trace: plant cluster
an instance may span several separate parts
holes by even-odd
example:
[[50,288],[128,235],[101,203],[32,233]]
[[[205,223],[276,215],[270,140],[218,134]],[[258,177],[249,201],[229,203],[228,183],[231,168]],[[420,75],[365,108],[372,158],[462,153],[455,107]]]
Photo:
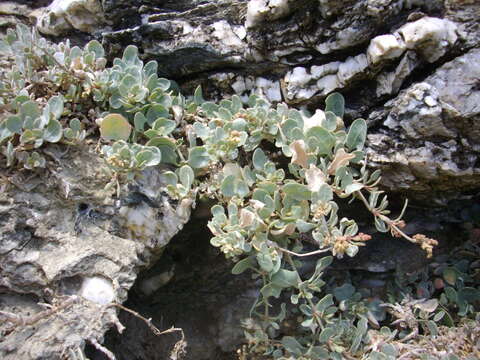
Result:
[[[360,201],[371,214],[377,230],[419,244],[430,257],[436,241],[420,234],[411,237],[403,232],[402,214],[391,220],[387,197],[377,188],[381,172],[368,170],[364,148],[367,130],[364,119],[354,120],[347,129],[343,124],[344,98],[336,93],[327,97],[325,111],[318,110],[314,115],[289,108],[285,103],[274,106],[261,97],[252,94],[246,104],[237,95],[217,103],[204,100],[200,87],[189,99],[179,93],[175,83],[157,76],[157,62],[142,63],[136,47],[128,46],[121,57],[108,66],[102,45],[93,40],[82,49],[64,43],[47,47],[37,33],[19,24],[16,32],[10,31],[0,46],[12,59],[11,71],[0,76],[0,89],[4,114],[0,118],[0,139],[7,166],[20,165],[28,169],[46,166],[40,150],[45,143],[79,144],[90,134],[100,134],[104,145],[100,152],[113,176],[107,188],[124,181],[135,181],[135,176],[144,169],[164,163],[176,167],[175,171],[163,171],[167,191],[173,199],[191,198],[198,195],[216,200],[208,226],[213,235],[211,243],[235,262],[232,272],[238,275],[248,269],[263,283],[259,296],[244,326],[251,351],[276,359],[340,359],[357,356],[373,341],[368,327],[378,328],[385,310],[380,303],[366,299],[351,285],[331,286],[323,275],[335,257],[354,256],[372,236],[361,232],[355,220],[343,217],[337,203],[340,197]],[[393,351],[388,345],[379,350],[388,360]],[[316,262],[313,271],[304,270],[306,260]]]

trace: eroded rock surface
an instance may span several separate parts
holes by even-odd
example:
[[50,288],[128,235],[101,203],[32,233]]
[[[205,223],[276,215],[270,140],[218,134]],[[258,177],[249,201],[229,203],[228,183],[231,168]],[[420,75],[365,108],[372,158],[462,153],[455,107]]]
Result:
[[[170,240],[189,218],[190,204],[171,205],[168,198],[161,194],[162,183],[159,170],[146,172],[138,182],[134,192],[140,192],[159,205],[153,208],[145,202],[122,201],[132,195],[132,190],[124,188],[121,199],[115,199],[103,190],[109,179],[102,171],[103,163],[97,154],[88,148],[70,148],[67,154],[53,145],[47,152],[54,161],[53,165],[38,174],[1,171],[2,177],[0,200],[0,311],[19,316],[17,327],[6,321],[9,316],[1,312],[2,322],[0,326],[0,358],[5,359],[56,359],[65,358],[82,349],[86,343],[102,342],[104,332],[117,321],[115,309],[107,304],[125,301],[138,273],[156,260]],[[50,306],[59,309],[49,313]],[[43,308],[36,303],[47,303]]]
[[383,168],[383,184],[393,191],[403,189],[418,192],[417,197],[440,199],[457,192],[477,189],[480,178],[479,149],[480,121],[480,93],[478,80],[480,76],[480,49],[472,49],[464,55],[458,57],[437,69],[434,74],[402,91],[398,97],[386,103],[382,111],[371,113],[370,120],[383,124],[383,129],[377,133],[368,135],[370,159],[379,167]]

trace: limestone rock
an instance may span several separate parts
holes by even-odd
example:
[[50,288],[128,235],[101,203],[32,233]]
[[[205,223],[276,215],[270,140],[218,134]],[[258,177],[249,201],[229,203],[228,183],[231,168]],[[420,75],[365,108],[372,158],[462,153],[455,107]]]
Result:
[[387,59],[391,59],[399,57],[405,51],[406,47],[404,42],[401,37],[389,34],[385,35],[378,36],[371,40],[370,44],[367,50],[367,54],[369,61],[372,65],[376,64],[382,60]]
[[39,17],[37,23],[37,27],[41,33],[45,34],[58,36],[72,29],[88,33],[93,33],[99,30],[100,27],[104,25],[106,21],[104,17],[102,6],[99,0],[55,0],[47,7]]
[[[385,108],[381,113],[382,123],[387,129],[369,135],[369,156],[373,163],[383,169],[383,185],[392,190],[407,189],[416,193],[415,197],[435,199],[440,202],[460,192],[476,188],[480,177],[480,168],[478,162],[480,147],[480,109],[478,105],[480,100],[480,91],[477,84],[480,73],[480,50],[474,49],[440,67],[433,75],[401,92],[397,98],[386,103]],[[372,113],[370,121],[378,120],[379,113]]]
[[429,62],[434,62],[446,53],[447,49],[453,45],[458,40],[456,24],[446,19],[442,19],[425,17],[414,22],[402,26],[398,31],[405,43],[405,46],[409,49],[417,49],[424,58]]
[[[0,295],[0,310],[29,319],[39,316],[39,321],[13,327],[0,312],[0,331],[2,335],[0,342],[0,358],[5,359],[57,359],[82,350],[86,342],[102,342],[104,332],[117,321],[115,308],[108,306],[109,302],[124,302],[138,272],[158,259],[165,246],[189,218],[188,208],[178,216],[177,211],[181,205],[171,205],[161,192],[162,184],[158,170],[145,173],[143,179],[138,181],[135,189],[123,189],[123,197],[131,196],[132,191],[140,192],[159,205],[153,208],[143,202],[117,201],[102,190],[109,179],[101,171],[104,163],[90,148],[70,149],[68,154],[54,145],[45,150],[54,161],[49,170],[26,178],[20,173],[11,176],[2,169],[2,178],[8,178],[9,182],[3,183],[0,195],[0,252],[1,260],[0,285],[3,289]],[[42,316],[49,309],[38,306],[39,301],[60,309]],[[135,212],[136,218],[122,217],[127,211]]]

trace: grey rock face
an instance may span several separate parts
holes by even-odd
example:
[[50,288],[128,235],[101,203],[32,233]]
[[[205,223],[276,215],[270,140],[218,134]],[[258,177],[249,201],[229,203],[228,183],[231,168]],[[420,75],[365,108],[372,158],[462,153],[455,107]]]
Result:
[[480,110],[479,104],[480,96],[479,80],[480,76],[480,50],[474,48],[464,55],[456,58],[437,69],[434,74],[402,91],[397,98],[386,103],[383,111],[371,113],[370,120],[382,124],[384,129],[368,136],[370,158],[374,165],[383,168],[383,184],[393,191],[401,189],[417,192],[416,196],[441,200],[450,193],[477,189],[480,178],[479,154]]
[[[189,218],[190,204],[171,205],[161,193],[162,182],[156,171],[145,173],[144,180],[139,182],[136,190],[158,203],[159,207],[152,207],[145,203],[128,203],[116,201],[102,190],[109,179],[101,172],[102,160],[87,148],[69,150],[67,155],[53,145],[47,152],[56,161],[47,172],[25,176],[20,172],[12,175],[1,169],[2,179],[0,198],[0,301],[0,334],[0,358],[5,359],[61,359],[81,350],[87,342],[102,342],[104,332],[117,321],[116,312],[108,303],[125,301],[139,271],[156,260],[167,244]],[[7,321],[9,314],[20,316],[17,326]],[[123,196],[129,195],[129,189],[123,189]],[[36,303],[47,303],[43,309]]]

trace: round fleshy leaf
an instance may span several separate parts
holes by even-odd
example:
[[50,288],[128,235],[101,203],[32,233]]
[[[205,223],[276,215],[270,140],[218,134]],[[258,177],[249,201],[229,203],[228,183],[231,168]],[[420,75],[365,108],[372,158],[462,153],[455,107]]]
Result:
[[55,120],[51,119],[44,131],[43,136],[44,140],[49,141],[47,142],[55,143],[59,141],[61,139],[63,131],[62,126],[58,120]]
[[23,123],[22,119],[18,116],[16,116],[14,115],[7,118],[6,123],[6,127],[10,132],[20,134],[22,130],[23,124]]
[[343,118],[345,101],[343,96],[339,93],[332,93],[326,98],[325,102],[326,106],[325,111],[330,111],[334,113],[336,115],[342,118]]
[[103,57],[105,54],[105,52],[102,45],[96,40],[93,40],[89,42],[85,47],[89,52],[91,52],[95,53],[95,56],[97,59]]
[[111,140],[127,140],[131,133],[132,127],[126,118],[120,114],[108,114],[103,120],[100,127],[101,135],[104,139]]
[[62,116],[64,109],[64,102],[61,96],[54,96],[49,99],[48,103],[50,108],[50,113],[52,113],[54,117],[54,119],[58,119]]
[[366,139],[367,131],[367,125],[365,119],[356,119],[351,125],[347,136],[346,143],[350,150],[362,150]]

